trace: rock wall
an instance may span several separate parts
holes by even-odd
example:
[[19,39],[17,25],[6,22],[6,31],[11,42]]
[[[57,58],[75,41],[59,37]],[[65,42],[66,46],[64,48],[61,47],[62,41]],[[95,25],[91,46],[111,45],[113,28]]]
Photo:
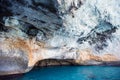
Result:
[[[66,62],[70,61],[72,64],[79,65],[119,65],[120,63],[120,55],[119,51],[120,47],[120,22],[119,24],[120,18],[120,0],[110,0],[112,1],[106,0],[107,1],[99,0],[44,0],[19,0],[21,1],[15,0],[0,0],[0,75],[4,75],[13,74],[23,73],[27,72],[32,69],[33,66],[39,61],[43,61],[43,66],[45,64],[44,63],[48,65],[54,65],[58,64],[59,65],[56,61],[57,60],[64,60],[59,62],[64,64],[69,64]],[[42,66],[42,62],[37,64]],[[51,62],[47,64],[46,62],[50,62],[49,61],[49,58]],[[45,63],[44,60],[46,61]]]

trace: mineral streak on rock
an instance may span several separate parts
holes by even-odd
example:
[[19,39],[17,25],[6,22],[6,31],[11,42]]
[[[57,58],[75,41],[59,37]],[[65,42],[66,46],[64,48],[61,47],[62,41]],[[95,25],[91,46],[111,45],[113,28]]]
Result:
[[61,65],[120,65],[120,51],[119,53],[120,45],[120,22],[119,24],[120,18],[120,0],[105,0],[107,1],[99,0],[0,0],[0,75],[4,75],[24,73],[27,72],[33,68],[33,66],[38,66]]

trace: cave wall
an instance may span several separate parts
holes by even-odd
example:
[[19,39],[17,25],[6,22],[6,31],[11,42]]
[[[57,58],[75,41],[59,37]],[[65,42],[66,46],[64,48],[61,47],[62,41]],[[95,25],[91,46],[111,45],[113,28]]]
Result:
[[[120,22],[119,24],[120,18],[120,0],[105,0],[107,1],[99,0],[46,0],[0,0],[0,55],[0,66],[0,71],[4,72],[4,74],[14,74],[27,72],[32,69],[32,68],[38,61],[50,59],[57,60],[67,60],[72,59],[75,64],[80,65],[98,65],[106,63],[106,62],[111,65],[116,63],[115,62],[119,63],[120,58],[119,48],[120,50]],[[16,66],[12,69],[12,72],[9,68],[6,72],[3,66],[11,67]],[[16,59],[15,63],[11,58]],[[11,63],[13,65],[11,65],[7,63]],[[14,73],[13,71],[14,69],[15,71]]]

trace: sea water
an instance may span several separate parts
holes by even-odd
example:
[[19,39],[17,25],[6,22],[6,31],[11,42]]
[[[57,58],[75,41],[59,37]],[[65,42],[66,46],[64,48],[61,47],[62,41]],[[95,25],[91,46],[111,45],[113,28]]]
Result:
[[36,68],[29,72],[25,74],[18,78],[14,78],[13,80],[120,80],[120,67],[104,66],[55,66],[53,67],[48,67]]

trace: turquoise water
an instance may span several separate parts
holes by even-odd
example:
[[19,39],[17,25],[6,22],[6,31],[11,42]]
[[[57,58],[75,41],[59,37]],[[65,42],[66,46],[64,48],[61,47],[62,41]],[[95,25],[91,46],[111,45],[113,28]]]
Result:
[[20,79],[15,79],[18,80],[120,80],[120,67],[101,66],[56,66],[54,67],[48,67],[38,68],[34,69],[28,73],[27,73],[19,78]]
[[120,80],[120,67],[101,66],[58,66],[56,67],[51,67],[37,68],[26,74],[20,79],[22,80]]

